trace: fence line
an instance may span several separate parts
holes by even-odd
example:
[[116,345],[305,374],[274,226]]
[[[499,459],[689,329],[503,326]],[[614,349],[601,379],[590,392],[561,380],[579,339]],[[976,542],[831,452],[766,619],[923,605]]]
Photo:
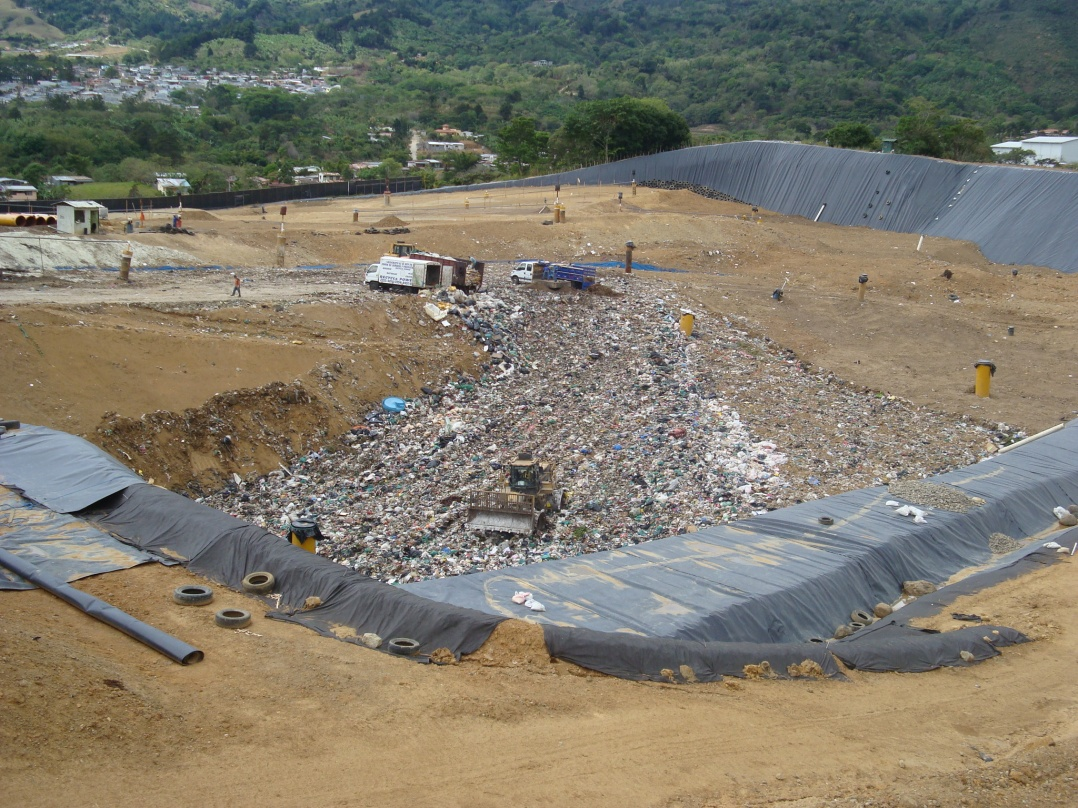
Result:
[[[237,191],[155,197],[133,197],[109,198],[93,200],[110,211],[134,213],[145,210],[175,209],[182,205],[191,208],[210,210],[296,201],[315,201],[321,199],[357,196],[372,197],[382,195],[387,188],[392,193],[403,193],[422,190],[422,181],[418,178],[402,178],[388,181],[353,180],[328,183],[314,183]],[[38,200],[25,202],[9,201],[0,203],[7,213],[30,212],[51,212],[60,200]]]

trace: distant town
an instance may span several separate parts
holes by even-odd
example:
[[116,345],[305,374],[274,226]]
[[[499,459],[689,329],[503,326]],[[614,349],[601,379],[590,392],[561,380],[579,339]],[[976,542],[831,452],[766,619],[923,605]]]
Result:
[[27,101],[43,101],[55,96],[64,96],[73,100],[98,98],[107,105],[117,105],[127,99],[132,99],[182,107],[186,105],[175,100],[173,95],[177,90],[192,89],[204,90],[215,85],[231,85],[240,89],[259,88],[276,88],[295,94],[311,95],[331,92],[340,88],[327,68],[304,69],[297,72],[278,70],[263,75],[251,72],[233,72],[215,69],[196,71],[184,67],[141,65],[93,65],[77,62],[73,66],[76,79],[72,81],[43,80],[31,83],[13,82],[0,82],[0,103],[8,103],[16,99]]

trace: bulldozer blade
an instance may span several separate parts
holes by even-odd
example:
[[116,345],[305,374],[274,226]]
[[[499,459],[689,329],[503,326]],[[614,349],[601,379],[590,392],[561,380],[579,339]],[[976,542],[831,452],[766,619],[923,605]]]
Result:
[[485,530],[529,534],[533,532],[535,525],[535,515],[531,514],[480,511],[471,515],[466,524],[467,528],[473,530]]

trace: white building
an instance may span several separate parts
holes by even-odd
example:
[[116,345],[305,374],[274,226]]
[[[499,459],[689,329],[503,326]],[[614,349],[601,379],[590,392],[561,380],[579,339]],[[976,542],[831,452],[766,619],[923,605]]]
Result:
[[990,147],[995,154],[1000,156],[1008,154],[1011,152],[1024,148],[1023,143],[1019,141],[1006,141],[994,144]]
[[426,150],[432,152],[464,151],[466,145],[462,142],[442,141],[428,141],[426,145]]
[[1035,160],[1051,160],[1058,163],[1073,164],[1078,164],[1078,136],[1039,136],[1025,139],[1021,143],[1023,148],[1033,151],[1035,155]]
[[186,194],[192,192],[192,187],[184,174],[158,174],[156,177],[156,187],[159,192],[167,195]]
[[67,201],[58,203],[56,207],[57,227],[57,232],[81,235],[89,235],[94,234],[99,230],[100,206],[97,202],[89,201]]

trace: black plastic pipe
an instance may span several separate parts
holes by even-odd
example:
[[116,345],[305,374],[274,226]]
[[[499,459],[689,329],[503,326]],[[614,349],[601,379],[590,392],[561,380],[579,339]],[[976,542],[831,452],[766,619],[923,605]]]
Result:
[[65,582],[41,571],[32,564],[5,550],[0,547],[0,565],[91,616],[121,631],[178,663],[185,665],[199,662],[205,657],[202,651],[174,637],[135,618],[114,606],[96,597],[76,589]]

